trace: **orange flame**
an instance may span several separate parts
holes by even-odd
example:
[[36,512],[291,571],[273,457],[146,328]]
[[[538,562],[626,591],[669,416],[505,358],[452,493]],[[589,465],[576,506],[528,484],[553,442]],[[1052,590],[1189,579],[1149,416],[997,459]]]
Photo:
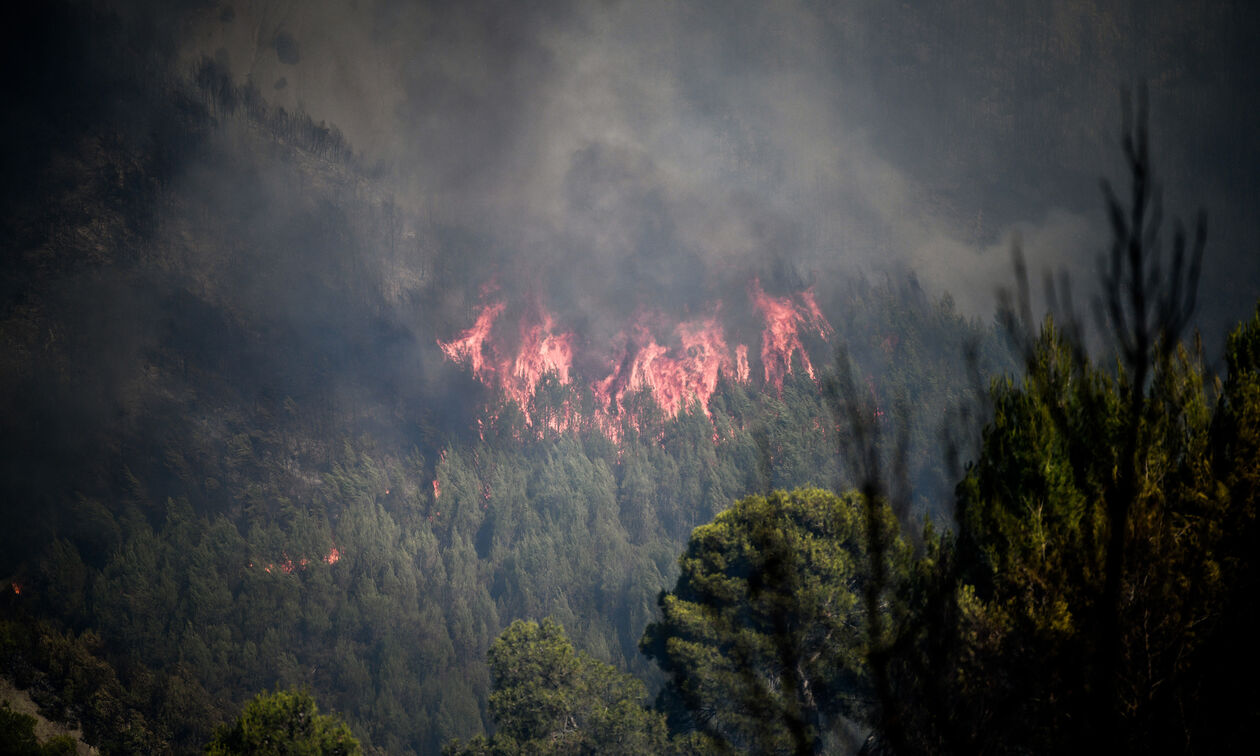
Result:
[[[538,322],[521,321],[520,341],[514,357],[501,357],[505,350],[491,337],[495,322],[505,309],[505,303],[495,302],[484,306],[472,327],[450,341],[438,341],[438,345],[451,362],[468,365],[476,378],[486,385],[496,387],[523,409],[527,409],[538,385],[546,375],[554,374],[562,385],[570,384],[574,334],[557,330],[554,318],[540,307]],[[526,414],[527,423],[533,424],[533,418]]]
[[526,407],[536,387],[547,374],[554,374],[562,385],[569,384],[573,353],[573,334],[565,332],[558,333],[554,331],[554,320],[549,313],[543,312],[541,322],[527,326],[522,324],[522,335],[520,348],[513,362],[511,374],[505,377],[504,392],[522,407]]
[[748,383],[750,376],[750,370],[748,360],[748,347],[744,344],[738,344],[735,350],[736,362],[736,380],[740,383]]
[[[262,566],[264,572],[270,574],[277,569],[286,574],[292,574],[297,571],[303,571],[312,563],[312,559],[305,557],[294,560],[286,553],[282,551],[283,560],[278,563],[267,563]],[[342,558],[342,553],[334,544],[328,553],[319,559],[330,566],[336,563]],[[256,565],[250,560],[247,567],[252,568]]]
[[812,330],[826,340],[834,330],[822,315],[811,289],[798,294],[801,304],[794,303],[791,297],[772,297],[764,292],[758,279],[753,279],[750,293],[754,303],[761,312],[765,321],[762,337],[762,359],[765,382],[781,390],[784,377],[792,372],[792,356],[798,353],[802,365],[811,378],[816,378],[810,358],[801,341],[802,329]]
[[693,401],[698,401],[704,412],[723,372],[730,373],[734,368],[722,328],[715,317],[679,323],[673,331],[681,347],[671,349],[658,343],[644,324],[636,324],[633,346],[620,361],[616,362],[610,375],[592,386],[596,397],[607,410],[623,405],[627,394],[644,389],[650,390],[659,406],[669,415],[676,415]]
[[[609,360],[607,375],[588,384],[599,409],[583,418],[568,400],[558,407],[537,408],[532,402],[541,382],[550,374],[561,385],[572,384],[576,337],[558,326],[554,317],[539,305],[518,324],[519,339],[515,347],[502,343],[494,326],[507,307],[501,300],[485,303],[473,324],[452,341],[437,341],[447,359],[470,368],[474,377],[520,407],[526,423],[541,437],[546,430],[561,432],[584,427],[597,429],[615,440],[619,437],[619,416],[630,394],[646,390],[664,412],[672,417],[697,402],[705,414],[722,375],[744,384],[751,376],[747,344],[737,344],[732,352],[716,314],[675,324],[664,344],[659,342],[647,322],[659,322],[659,315],[642,314],[633,326],[613,341],[620,345],[616,358]],[[784,377],[791,372],[794,354],[811,378],[816,374],[800,336],[812,332],[826,340],[832,332],[811,290],[783,298],[767,295],[755,278],[748,293],[765,320],[761,352],[765,382],[781,390]],[[435,500],[440,496],[440,484],[433,480]],[[485,428],[479,417],[477,426],[484,439]],[[497,418],[497,411],[487,413],[491,423]],[[496,290],[483,289],[483,297]],[[638,428],[638,418],[628,418]]]
[[504,303],[496,303],[483,308],[472,327],[462,332],[459,337],[448,342],[438,341],[438,345],[450,360],[458,364],[467,363],[477,378],[485,381],[494,375],[494,368],[486,364],[484,351],[494,322],[504,309]]

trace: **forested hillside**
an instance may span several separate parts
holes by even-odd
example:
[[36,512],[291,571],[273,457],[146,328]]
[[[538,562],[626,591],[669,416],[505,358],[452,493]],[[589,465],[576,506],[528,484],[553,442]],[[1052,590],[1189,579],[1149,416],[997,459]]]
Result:
[[[1042,321],[1020,256],[997,318],[974,318],[976,291],[956,299],[912,270],[992,278],[993,211],[1006,212],[1017,193],[961,210],[967,181],[985,196],[1006,192],[997,177],[952,172],[977,146],[926,155],[906,124],[835,135],[791,67],[833,34],[855,43],[822,67],[854,66],[875,92],[940,49],[871,52],[847,24],[782,9],[788,43],[750,63],[742,24],[715,25],[714,38],[661,39],[625,7],[562,13],[378,2],[362,18],[335,6],[308,18],[294,3],[49,0],[13,10],[0,49],[15,86],[4,102],[0,234],[0,675],[102,754],[256,753],[281,741],[305,752],[391,754],[682,753],[1222,752],[1247,743],[1260,711],[1246,683],[1255,676],[1256,485],[1260,408],[1260,313],[1222,331],[1193,331],[1202,277],[1206,225],[1162,226],[1141,94],[1126,101],[1122,181],[1103,195],[1112,236],[1096,280],[1049,278]],[[989,80],[963,101],[1002,124],[996,149],[1012,152],[1010,130],[1055,109],[1050,95],[1017,114],[1003,111]],[[998,46],[1031,43],[1057,65],[1085,57],[1058,16]],[[1063,208],[1038,208],[1028,251],[1077,240],[1088,226]],[[30,718],[3,710],[0,751],[70,752],[70,737],[37,743]],[[666,83],[617,73],[642,56],[689,73]],[[1259,293],[1243,258],[1214,314]],[[890,155],[902,147],[938,184],[916,187]],[[686,128],[652,122],[645,107],[674,99]],[[323,57],[341,37],[371,40],[350,63]],[[371,121],[388,111],[415,131],[383,137]],[[1245,152],[1215,190],[1248,186]],[[1159,44],[1201,46],[1207,38],[1159,28]],[[1095,299],[1096,322],[1076,311],[1069,284]],[[1100,41],[1125,13],[1097,13]],[[900,36],[879,9],[875,40]],[[935,27],[930,13],[906,28],[915,39]],[[902,109],[919,114],[945,91]]]
[[[651,388],[633,389],[602,427],[543,429],[531,421],[545,406],[592,404],[587,388],[550,377],[522,409],[443,356],[437,345],[464,327],[485,273],[462,266],[462,240],[394,204],[388,182],[363,164],[335,128],[271,105],[212,58],[181,68],[170,51],[138,47],[154,22],[66,3],[25,10],[28,33],[53,37],[82,60],[44,62],[60,71],[7,115],[11,127],[44,144],[16,166],[30,182],[5,204],[4,403],[4,670],[51,714],[81,723],[86,740],[106,752],[195,752],[258,691],[303,686],[345,717],[370,751],[434,753],[443,741],[484,731],[490,679],[484,658],[492,640],[513,620],[553,617],[594,657],[659,683],[637,645],[689,533],[742,496],[781,487],[842,484],[831,417],[804,350],[777,367],[781,386],[766,385],[754,341],[753,380],[723,373],[707,402],[662,411]],[[922,401],[912,440],[921,514],[945,515],[927,503],[950,483],[935,445],[941,411],[967,393],[965,350],[987,342],[987,332],[907,282],[834,286],[822,305],[837,334],[810,343],[821,372],[835,342],[847,343],[872,397],[890,410],[893,397],[911,392]],[[92,88],[109,88],[116,101],[81,99]],[[71,124],[60,117],[64,106],[81,112]]]

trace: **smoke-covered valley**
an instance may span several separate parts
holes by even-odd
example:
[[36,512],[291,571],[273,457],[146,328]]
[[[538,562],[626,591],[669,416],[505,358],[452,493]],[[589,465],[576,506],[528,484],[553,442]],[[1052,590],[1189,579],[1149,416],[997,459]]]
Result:
[[[875,425],[914,415],[882,441],[904,445],[911,518],[948,525],[959,468],[945,451],[973,454],[975,417],[952,414],[1014,363],[992,325],[996,290],[1012,286],[1011,247],[1018,243],[1032,267],[1069,273],[1085,316],[1110,231],[1098,180],[1123,186],[1121,89],[1144,90],[1167,224],[1206,209],[1209,233],[1196,318],[1211,363],[1223,352],[1220,333],[1252,311],[1260,291],[1257,75],[1252,41],[1260,20],[1248,3],[756,2],[514,2],[58,0],[15,10],[6,28],[0,295],[0,485],[5,671],[51,715],[80,719],[85,739],[107,752],[195,751],[257,691],[306,685],[375,751],[436,753],[444,742],[489,730],[487,647],[514,618],[558,617],[581,648],[660,687],[661,675],[638,651],[688,534],[744,495],[803,485],[850,486],[825,382],[841,347]],[[66,682],[65,669],[90,670],[90,682]]]

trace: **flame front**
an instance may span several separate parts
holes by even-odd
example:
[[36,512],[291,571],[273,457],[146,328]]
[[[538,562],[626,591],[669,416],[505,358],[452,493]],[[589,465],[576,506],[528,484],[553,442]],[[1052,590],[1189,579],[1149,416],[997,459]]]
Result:
[[[664,412],[672,417],[697,402],[704,414],[722,376],[746,384],[751,376],[747,344],[737,344],[732,351],[717,315],[721,303],[706,317],[684,321],[663,332],[669,336],[662,344],[657,338],[663,318],[659,313],[642,313],[633,325],[615,338],[607,374],[588,383],[598,408],[588,417],[580,417],[570,401],[543,411],[531,402],[544,379],[551,375],[561,386],[572,384],[577,337],[559,327],[553,315],[537,305],[518,323],[518,339],[513,346],[502,340],[503,327],[495,324],[507,307],[501,300],[484,304],[473,325],[451,341],[437,341],[447,359],[470,368],[475,378],[517,404],[524,414],[525,423],[541,435],[547,429],[558,432],[592,426],[615,438],[619,424],[617,418],[626,408],[629,395],[646,390]],[[755,278],[749,288],[750,297],[763,319],[761,357],[765,382],[780,390],[795,355],[811,378],[815,377],[814,368],[800,337],[812,331],[826,340],[832,331],[810,289],[788,298],[767,295]],[[441,496],[438,484],[434,481],[434,498]]]
[[[524,409],[545,376],[554,374],[563,386],[570,383],[573,355],[573,334],[557,330],[554,318],[540,308],[537,322],[521,321],[519,344],[514,356],[503,356],[508,350],[493,338],[494,324],[505,309],[505,302],[494,302],[484,306],[472,326],[450,341],[438,341],[438,345],[451,362],[468,366],[476,378],[486,385],[496,388]],[[532,424],[532,419],[527,413],[526,420]]]
[[811,288],[798,294],[799,304],[794,303],[791,297],[772,297],[764,292],[758,279],[753,279],[750,294],[754,303],[761,312],[765,321],[762,337],[761,355],[765,381],[780,391],[785,376],[791,373],[793,355],[798,353],[802,365],[811,378],[816,378],[810,358],[801,341],[802,329],[812,330],[825,340],[832,334],[832,328],[820,312]]
[[459,337],[448,342],[439,341],[438,345],[449,359],[458,364],[467,364],[478,379],[488,382],[494,375],[494,367],[486,362],[485,353],[491,330],[497,317],[503,312],[504,304],[500,302],[485,307],[478,316],[473,326],[461,333]]
[[[311,559],[304,557],[295,560],[288,555],[286,550],[281,552],[282,559],[278,562],[268,562],[262,565],[263,573],[272,574],[274,569],[287,574],[292,574],[297,571],[303,571],[312,563]],[[336,564],[342,557],[342,553],[334,543],[326,555],[318,559],[328,565]],[[255,568],[255,562],[251,561],[246,565],[250,568]]]
[[716,389],[720,375],[724,372],[731,376],[734,368],[722,328],[715,316],[700,320],[687,321],[677,325],[673,333],[680,346],[672,349],[659,344],[644,323],[636,324],[633,337],[624,349],[622,359],[614,361],[611,374],[593,385],[594,393],[605,409],[611,412],[615,407],[623,407],[626,395],[646,388],[652,393],[658,405],[669,415],[675,415],[696,400],[707,415],[709,400]]
[[512,364],[512,370],[503,386],[505,393],[522,407],[526,407],[537,386],[546,375],[553,374],[563,386],[569,384],[573,355],[573,334],[556,331],[553,317],[548,313],[542,312],[541,322],[526,326],[522,324],[521,346]]

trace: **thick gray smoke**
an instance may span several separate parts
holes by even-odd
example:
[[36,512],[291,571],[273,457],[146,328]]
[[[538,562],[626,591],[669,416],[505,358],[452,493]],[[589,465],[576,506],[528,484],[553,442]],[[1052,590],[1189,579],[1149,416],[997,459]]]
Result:
[[1250,94],[1260,84],[1250,41],[1259,27],[1250,4],[1217,2],[920,3],[717,2],[553,3],[278,2],[270,0],[207,8],[191,23],[187,55],[218,54],[273,101],[337,123],[368,159],[386,164],[408,208],[434,226],[474,235],[474,274],[525,285],[587,318],[620,317],[640,306],[694,306],[743,287],[753,274],[783,286],[827,282],[849,273],[913,272],[930,291],[949,291],[966,310],[987,317],[996,287],[1010,281],[1010,240],[1018,231],[1034,267],[1061,268],[1088,280],[1107,237],[1097,180],[1119,177],[1120,87],[1144,81],[1150,86],[1156,154],[1170,212],[1190,218],[1200,204],[1210,211],[1211,229],[1204,322],[1213,329],[1246,311],[1260,292],[1259,225],[1248,209],[1256,195],[1260,109]]
[[[442,411],[466,424],[474,382],[442,357],[435,344],[469,325],[484,284],[495,283],[514,309],[542,303],[587,344],[608,344],[638,312],[707,315],[718,299],[734,340],[753,342],[759,324],[745,296],[754,276],[774,295],[813,284],[831,314],[856,276],[913,275],[930,294],[949,292],[965,311],[988,319],[997,287],[1010,283],[1010,240],[1019,233],[1033,268],[1065,268],[1085,293],[1107,236],[1098,180],[1122,177],[1118,146],[1120,86],[1144,80],[1149,85],[1157,167],[1170,213],[1210,212],[1200,321],[1213,349],[1224,326],[1246,314],[1259,296],[1260,84],[1253,43],[1260,11],[1244,3],[1109,2],[1013,5],[995,0],[950,3],[688,2],[527,3],[304,0],[240,2],[64,2],[24,6],[1,49],[16,82],[4,112],[3,242],[9,250],[0,287],[10,345],[0,376],[10,437],[34,449],[54,478],[89,426],[111,445],[125,429],[145,438],[143,396],[186,397],[181,388],[215,375],[248,406],[279,406],[287,398],[336,418],[360,411],[382,426]],[[256,89],[271,107],[304,112],[345,132],[368,179],[279,146],[242,116],[187,116],[170,80],[189,76],[205,55]]]

